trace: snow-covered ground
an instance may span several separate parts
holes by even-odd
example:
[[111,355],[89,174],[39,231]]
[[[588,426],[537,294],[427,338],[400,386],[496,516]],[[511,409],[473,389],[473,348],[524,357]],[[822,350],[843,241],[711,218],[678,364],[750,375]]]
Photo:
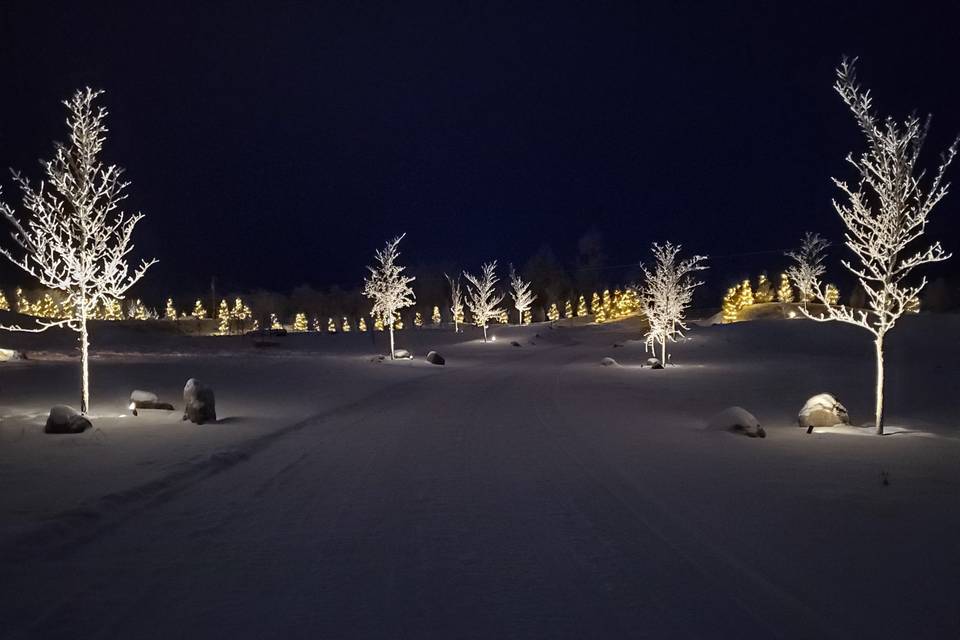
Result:
[[[846,406],[855,425],[871,422],[873,374],[869,336],[851,327],[772,319],[692,329],[689,341],[674,347],[675,366],[659,372],[638,366],[646,359],[636,323],[495,329],[498,341],[483,345],[475,328],[464,335],[433,329],[400,332],[397,346],[413,349],[415,361],[370,362],[387,338],[368,334],[288,336],[276,347],[258,350],[246,339],[185,337],[151,328],[102,328],[94,334],[92,431],[69,437],[41,433],[50,405],[76,402],[77,362],[69,357],[71,335],[1,336],[0,347],[26,348],[33,359],[0,366],[0,638],[339,637],[960,638],[960,339],[960,317],[920,314],[890,335],[888,413],[893,435],[875,438],[855,428],[807,435],[795,418],[807,397],[828,390]],[[127,398],[133,388],[150,389],[182,410],[182,386],[194,376],[215,388],[220,422],[201,426],[180,422],[180,412],[128,415]],[[703,429],[712,414],[734,404],[758,417],[768,437],[761,439]],[[422,361],[429,348],[448,358],[443,368]],[[600,366],[607,355],[621,366]]]

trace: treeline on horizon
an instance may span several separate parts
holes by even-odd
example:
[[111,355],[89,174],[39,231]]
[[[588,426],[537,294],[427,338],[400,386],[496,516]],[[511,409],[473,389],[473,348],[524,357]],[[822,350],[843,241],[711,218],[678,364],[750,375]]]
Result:
[[[370,301],[362,295],[362,281],[368,272],[358,259],[357,286],[348,288],[337,285],[318,287],[303,283],[284,291],[218,285],[216,277],[205,290],[180,291],[174,290],[142,299],[144,307],[155,317],[164,318],[168,298],[172,301],[179,316],[190,316],[198,299],[206,311],[206,318],[216,318],[219,304],[224,299],[231,308],[237,298],[242,299],[262,326],[267,326],[272,315],[289,324],[297,313],[304,313],[310,318],[353,318],[370,317]],[[602,235],[594,228],[580,237],[572,260],[562,261],[549,245],[544,244],[516,270],[530,283],[536,298],[531,309],[533,322],[546,321],[549,308],[555,303],[561,310],[569,300],[575,309],[580,295],[590,302],[593,294],[633,287],[640,278],[639,263],[610,265],[604,252]],[[416,313],[430,319],[434,307],[438,307],[444,322],[450,321],[450,290],[444,274],[456,277],[472,267],[450,263],[412,263],[404,272],[417,277],[413,285],[417,305],[404,310],[403,321],[411,325]],[[788,263],[788,259],[777,251],[766,260],[751,260],[751,264],[768,262],[775,268],[752,271],[735,260],[736,256],[724,255],[718,266],[708,259],[709,270],[703,273],[708,285],[697,291],[694,306],[703,309],[720,309],[724,291],[746,279],[755,282],[762,272],[775,282]],[[951,311],[960,308],[960,276],[938,276],[931,279],[921,298],[921,309],[927,311]],[[852,306],[861,307],[864,293],[848,279],[841,287],[841,301]],[[22,294],[37,303],[46,295],[58,303],[63,293],[38,287],[22,286]],[[4,283],[0,288],[11,310],[16,311],[17,285]],[[510,264],[498,263],[499,288],[506,290]],[[140,299],[135,290],[124,306],[131,309]],[[831,269],[843,284],[844,270]],[[162,291],[162,287],[154,282],[150,289]],[[512,312],[507,298],[501,306]],[[372,260],[373,249],[366,263]]]

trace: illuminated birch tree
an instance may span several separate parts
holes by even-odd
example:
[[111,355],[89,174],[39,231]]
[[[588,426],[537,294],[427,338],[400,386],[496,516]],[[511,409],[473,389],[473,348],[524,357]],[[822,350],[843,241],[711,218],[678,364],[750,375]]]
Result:
[[444,274],[450,286],[451,294],[451,303],[450,310],[453,318],[455,333],[460,332],[459,325],[463,318],[464,306],[461,285],[459,275],[456,280],[452,279],[449,275]]
[[943,153],[929,183],[923,186],[925,171],[918,167],[918,159],[929,128],[930,118],[922,120],[913,114],[900,123],[891,117],[881,118],[875,113],[870,92],[860,88],[855,71],[855,61],[844,60],[838,70],[834,88],[849,108],[866,139],[867,148],[857,157],[850,153],[846,158],[859,177],[854,185],[834,178],[834,183],[845,195],[844,203],[834,200],[834,207],[845,226],[845,244],[854,255],[856,261],[844,260],[843,264],[858,280],[867,297],[866,309],[859,309],[831,304],[824,287],[818,278],[814,284],[814,297],[826,306],[826,313],[815,316],[804,310],[807,316],[818,321],[839,321],[863,328],[873,334],[876,362],[875,409],[875,431],[882,435],[884,428],[884,339],[900,317],[909,311],[912,303],[926,284],[925,276],[918,282],[909,280],[912,271],[919,266],[947,260],[950,256],[938,242],[919,248],[914,246],[924,235],[931,211],[949,191],[943,175],[957,153],[958,139]]
[[12,226],[13,247],[0,247],[0,252],[21,269],[35,278],[45,287],[63,292],[70,317],[58,319],[36,319],[37,327],[3,326],[5,330],[39,332],[58,326],[77,332],[81,357],[81,413],[89,413],[89,345],[88,322],[99,304],[123,299],[126,292],[143,277],[155,260],[144,260],[132,269],[127,260],[134,248],[132,237],[136,225],[144,216],[140,213],[128,215],[120,208],[130,182],[124,180],[123,170],[115,165],[104,165],[99,157],[106,139],[106,110],[93,104],[103,92],[87,88],[78,91],[64,103],[68,111],[69,144],[56,144],[53,159],[42,163],[46,178],[35,185],[18,173],[14,176],[21,189],[24,214],[19,214],[6,204],[0,204],[3,215]]
[[797,251],[787,252],[786,256],[793,260],[795,264],[789,267],[786,272],[788,277],[799,292],[801,301],[805,309],[807,304],[813,297],[815,284],[826,271],[823,262],[826,257],[826,249],[831,245],[828,241],[817,233],[806,232],[800,247]]
[[415,295],[410,285],[416,278],[403,275],[404,267],[396,264],[399,256],[398,245],[405,235],[403,234],[386,243],[384,248],[375,253],[376,266],[368,266],[371,275],[365,279],[364,295],[373,301],[372,314],[382,316],[389,328],[391,360],[395,358],[394,328],[400,309],[415,305]]
[[654,354],[659,343],[662,365],[667,366],[667,343],[676,341],[688,327],[684,323],[686,311],[692,301],[694,290],[704,282],[693,279],[691,273],[708,268],[702,263],[708,258],[698,255],[678,261],[677,258],[682,246],[668,242],[663,245],[652,243],[652,250],[654,261],[651,269],[641,263],[643,281],[639,293],[641,308],[648,321],[648,330],[645,336],[645,344]]
[[514,308],[518,311],[518,324],[522,325],[524,314],[531,308],[532,304],[536,297],[530,290],[531,283],[525,281],[518,275],[511,264],[510,266],[510,285],[511,289],[510,294],[514,304]]
[[481,275],[477,276],[464,272],[465,277],[470,285],[467,289],[466,303],[472,314],[474,323],[483,329],[484,342],[487,342],[487,329],[490,320],[498,316],[501,310],[497,307],[504,299],[504,294],[497,294],[495,288],[498,279],[495,274],[496,266],[496,260],[482,265]]

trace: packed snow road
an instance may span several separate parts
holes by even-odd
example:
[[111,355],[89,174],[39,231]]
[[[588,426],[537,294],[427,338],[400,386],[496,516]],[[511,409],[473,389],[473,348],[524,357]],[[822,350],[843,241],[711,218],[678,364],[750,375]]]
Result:
[[[809,389],[824,385],[852,397],[870,386],[850,379],[869,369],[869,352],[829,350],[830,374],[821,361],[806,363],[779,347],[736,359],[747,335],[741,327],[700,330],[676,354],[685,365],[658,372],[640,368],[642,345],[610,346],[632,334],[625,329],[574,328],[516,336],[523,346],[448,343],[446,368],[411,362],[374,364],[352,355],[321,367],[331,371],[300,418],[217,448],[212,455],[169,467],[155,478],[3,539],[2,636],[14,638],[183,637],[317,638],[676,637],[738,638],[956,637],[960,519],[955,508],[960,482],[958,441],[950,435],[950,402],[923,408],[924,418],[942,432],[884,438],[805,434],[790,422]],[[768,427],[768,439],[756,440],[700,429],[712,411],[734,403],[750,407]],[[800,324],[777,323],[754,330],[787,342]],[[289,359],[290,371],[304,375],[310,359]],[[239,379],[245,366],[263,370],[263,362],[232,363]],[[604,354],[629,366],[600,368]]]

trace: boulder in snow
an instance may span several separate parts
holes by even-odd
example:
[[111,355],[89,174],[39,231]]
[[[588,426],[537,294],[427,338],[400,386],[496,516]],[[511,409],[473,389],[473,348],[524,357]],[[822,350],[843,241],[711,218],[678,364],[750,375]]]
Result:
[[517,347],[521,347],[522,345],[517,341],[511,341],[511,346]]
[[606,366],[619,366],[619,363],[614,359],[610,357],[605,357],[600,361],[601,365]]
[[655,357],[647,358],[646,365],[653,369],[663,369],[663,364],[659,359]]
[[737,406],[733,406],[723,410],[716,414],[708,421],[707,430],[720,430],[741,433],[749,437],[758,437],[762,438],[766,435],[764,430],[757,419],[749,412],[742,408]]
[[183,420],[189,420],[197,424],[203,424],[207,422],[215,422],[217,419],[215,407],[215,398],[214,391],[196,379],[191,377],[187,382],[184,388],[184,402],[185,408]]
[[817,427],[830,427],[840,425],[849,425],[850,421],[848,413],[844,406],[837,401],[835,397],[828,393],[822,393],[809,398],[798,414],[798,423],[800,427],[807,428],[808,432]]
[[431,351],[426,355],[426,360],[430,363],[436,365],[445,365],[445,358],[441,355],[435,351]]
[[11,349],[0,348],[0,362],[4,362],[20,360],[25,360],[26,358],[25,354],[19,351]]
[[81,414],[71,407],[64,405],[57,405],[52,407],[44,428],[45,433],[62,434],[72,434],[81,433],[92,426],[88,418]]
[[159,397],[154,393],[148,391],[138,390],[134,390],[130,396],[130,403],[155,403],[159,402]]
[[412,354],[408,350],[404,349],[396,349],[394,352],[394,359],[412,359]]
[[156,394],[148,391],[138,390],[134,390],[131,394],[129,407],[133,416],[139,416],[138,411],[144,409],[149,409],[173,411],[174,407],[169,403],[161,402]]

